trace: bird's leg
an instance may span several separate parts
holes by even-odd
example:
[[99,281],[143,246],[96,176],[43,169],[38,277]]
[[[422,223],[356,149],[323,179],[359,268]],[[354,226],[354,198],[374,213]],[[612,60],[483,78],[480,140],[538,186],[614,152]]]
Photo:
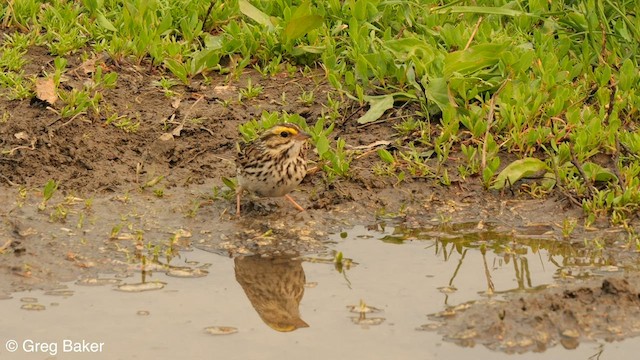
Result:
[[305,209],[298,204],[290,195],[287,194],[283,196],[289,201],[300,211],[305,211]]

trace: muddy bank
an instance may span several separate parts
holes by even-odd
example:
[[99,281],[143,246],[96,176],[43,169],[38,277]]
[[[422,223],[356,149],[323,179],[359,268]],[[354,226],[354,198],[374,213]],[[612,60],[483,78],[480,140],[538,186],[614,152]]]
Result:
[[514,353],[521,353],[529,351],[541,352],[559,344],[567,349],[575,349],[582,342],[603,339],[609,342],[636,336],[640,333],[640,281],[637,277],[621,276],[608,276],[603,279],[591,279],[578,286],[567,282],[560,286],[521,296],[510,296],[509,300],[489,300],[460,305],[431,317],[439,323],[424,325],[424,329],[437,328],[446,340],[465,346],[484,345],[491,349]]
[[[0,233],[3,246],[0,273],[7,281],[0,282],[4,294],[17,290],[55,287],[58,282],[71,280],[79,276],[118,272],[145,258],[175,253],[193,246],[226,256],[262,253],[269,254],[306,254],[321,251],[332,244],[326,242],[328,235],[339,233],[359,224],[375,227],[389,223],[404,229],[402,238],[415,239],[460,238],[463,242],[484,241],[489,244],[498,239],[543,239],[582,246],[586,239],[596,239],[609,245],[601,251],[605,264],[627,265],[637,260],[624,250],[626,235],[620,228],[606,231],[587,231],[579,226],[566,238],[563,234],[563,225],[556,220],[560,205],[552,200],[506,200],[478,194],[427,191],[419,183],[400,189],[391,187],[376,192],[364,190],[351,183],[341,184],[341,192],[357,191],[352,200],[342,200],[326,208],[315,209],[310,199],[319,193],[310,181],[293,194],[308,210],[300,213],[281,199],[246,199],[246,211],[240,219],[233,214],[234,199],[213,195],[212,186],[175,187],[166,190],[161,198],[148,191],[137,191],[81,197],[60,191],[42,207],[42,192],[6,188],[2,190]],[[579,216],[579,211],[575,210],[563,216]]]

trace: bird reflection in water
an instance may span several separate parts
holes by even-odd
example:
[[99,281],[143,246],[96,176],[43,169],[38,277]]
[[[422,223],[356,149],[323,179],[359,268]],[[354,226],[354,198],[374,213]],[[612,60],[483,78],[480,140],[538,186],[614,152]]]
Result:
[[289,256],[282,256],[264,257],[260,255],[247,256],[235,258],[235,276],[254,308],[265,323],[273,329],[282,332],[287,332],[310,326],[300,318],[299,305],[304,293],[305,277],[301,259]]

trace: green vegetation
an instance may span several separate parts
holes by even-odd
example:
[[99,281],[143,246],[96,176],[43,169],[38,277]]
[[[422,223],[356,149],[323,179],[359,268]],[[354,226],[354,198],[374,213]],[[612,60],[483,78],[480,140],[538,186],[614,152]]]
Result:
[[42,194],[42,201],[38,207],[38,209],[42,211],[45,210],[48,202],[53,196],[56,191],[58,187],[58,183],[57,182],[53,180],[49,180],[44,186]]
[[249,78],[246,88],[240,89],[239,94],[239,101],[242,101],[244,99],[252,99],[257,97],[262,93],[264,89],[262,86],[258,85],[254,86]]
[[[219,1],[203,0],[100,0],[64,1],[13,0],[0,6],[0,22],[5,34],[0,45],[0,96],[18,100],[33,97],[36,74],[25,73],[25,54],[31,46],[45,47],[56,59],[52,76],[62,106],[57,108],[62,119],[106,111],[102,118],[123,131],[135,133],[139,120],[124,117],[102,106],[102,90],[118,82],[113,68],[101,66],[100,54],[105,54],[117,64],[133,63],[166,72],[156,85],[170,97],[177,83],[189,84],[193,78],[217,72],[231,80],[239,78],[245,68],[252,67],[265,77],[320,66],[336,92],[327,99],[325,116],[310,128],[298,115],[264,113],[260,122],[250,122],[239,129],[246,141],[254,137],[259,130],[281,120],[299,123],[311,133],[328,180],[349,176],[355,153],[343,139],[332,140],[333,121],[340,119],[366,124],[390,120],[393,111],[398,138],[387,148],[376,149],[381,161],[374,169],[377,174],[392,177],[397,184],[415,178],[428,178],[445,185],[450,184],[453,170],[462,181],[477,176],[488,190],[514,189],[517,182],[525,178],[537,178],[523,189],[533,196],[544,196],[554,190],[584,209],[589,224],[603,217],[625,227],[640,207],[640,71],[640,2],[631,0],[519,1],[492,0],[443,2],[437,1],[330,0],[326,1],[256,0]],[[74,54],[97,61],[92,83],[71,91],[60,86],[60,77],[69,69],[64,58]],[[348,100],[368,110],[359,119],[350,119],[339,111]],[[260,95],[264,89],[249,82],[237,95],[241,102]],[[314,92],[302,92],[296,101],[303,106],[314,102]],[[504,164],[505,154],[516,161]]]

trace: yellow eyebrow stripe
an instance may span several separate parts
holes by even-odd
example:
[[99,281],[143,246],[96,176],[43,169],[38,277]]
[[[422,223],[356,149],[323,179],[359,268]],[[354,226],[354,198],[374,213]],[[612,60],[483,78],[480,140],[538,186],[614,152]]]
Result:
[[283,132],[284,131],[290,133],[291,135],[295,135],[298,134],[297,130],[294,129],[289,127],[282,126],[278,126],[274,128],[273,127],[272,133],[277,134],[279,134]]

